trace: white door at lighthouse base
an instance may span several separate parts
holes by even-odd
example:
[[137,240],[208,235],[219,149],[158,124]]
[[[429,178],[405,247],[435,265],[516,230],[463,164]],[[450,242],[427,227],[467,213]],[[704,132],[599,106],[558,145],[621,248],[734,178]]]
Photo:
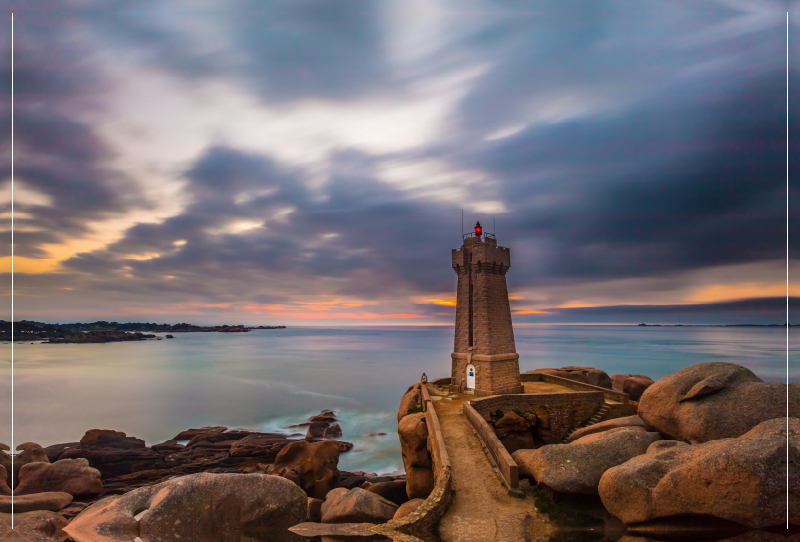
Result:
[[467,389],[475,389],[475,368],[472,364],[468,365],[466,370],[467,374]]

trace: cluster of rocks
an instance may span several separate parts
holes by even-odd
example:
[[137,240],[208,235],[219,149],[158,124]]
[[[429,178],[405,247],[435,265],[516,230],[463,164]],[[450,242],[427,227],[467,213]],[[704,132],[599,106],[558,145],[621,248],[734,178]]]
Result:
[[[410,503],[405,497],[400,504],[389,499],[400,495],[395,486],[403,486],[404,482],[388,478],[380,481],[374,476],[361,487],[345,487],[333,488],[319,498],[313,497],[297,483],[282,476],[259,473],[245,475],[228,473],[224,474],[199,473],[131,491],[122,496],[110,497],[94,503],[63,528],[76,542],[93,542],[110,533],[118,540],[139,538],[144,541],[167,540],[296,540],[287,529],[311,523],[334,525],[345,524],[381,523],[412,512],[422,501]],[[317,492],[321,486],[314,484],[312,491]]]
[[308,427],[306,435],[306,438],[329,438],[334,439],[342,437],[342,431],[335,417],[333,411],[327,410],[323,410],[319,415],[313,416],[306,422],[290,426],[290,428],[303,427]]
[[530,412],[519,412],[498,410],[484,416],[485,420],[492,426],[497,437],[509,453],[522,449],[531,449],[539,447],[542,443],[549,439],[549,416],[546,409],[538,413]]
[[[17,446],[12,469],[12,457],[7,453],[9,446],[0,443],[0,535],[9,530],[12,510],[15,518],[15,532],[19,540],[50,540],[42,537],[44,533],[57,533],[92,501],[102,494],[103,488],[99,471],[90,467],[86,459],[64,459],[51,463],[42,447],[36,443],[27,442]],[[15,490],[12,506],[12,482]]]
[[[786,479],[788,466],[790,488],[800,486],[800,383],[785,384],[778,382],[764,382],[746,368],[734,364],[714,362],[695,365],[654,382],[640,375],[614,375],[614,383],[627,393],[643,387],[636,415],[606,421],[580,429],[571,435],[567,443],[517,450],[511,455],[519,467],[519,474],[553,492],[599,495],[606,509],[627,524],[689,514],[712,516],[754,528],[773,526],[786,521],[787,500]],[[800,525],[800,494],[789,491],[789,522]]]
[[419,385],[415,384],[409,387],[401,399],[398,415],[398,433],[401,446],[402,458],[406,475],[406,492],[409,499],[425,499],[432,491],[435,483],[434,478],[432,458],[430,450],[429,435],[425,414],[418,405],[422,403],[422,393]]
[[[357,489],[388,500],[396,508],[407,501],[404,476],[379,476],[373,473],[338,471],[339,454],[351,450],[353,444],[331,439],[332,435],[342,436],[333,411],[326,410],[297,426],[308,426],[307,434],[262,433],[222,427],[207,427],[183,431],[168,441],[149,447],[141,440],[117,431],[97,429],[89,430],[79,442],[59,444],[44,448],[34,443],[20,444],[14,460],[14,509],[16,523],[26,520],[31,530],[55,532],[69,524],[68,532],[78,541],[97,539],[86,534],[99,528],[96,521],[106,518],[123,534],[141,522],[132,519],[130,503],[147,510],[161,487],[170,498],[158,501],[159,514],[150,515],[150,535],[154,537],[167,527],[166,518],[179,514],[186,523],[187,533],[212,533],[202,518],[189,518],[194,507],[210,501],[227,503],[214,521],[217,529],[228,529],[225,514],[236,512],[233,503],[246,504],[257,497],[251,491],[274,490],[264,508],[255,508],[253,520],[266,529],[286,530],[284,523],[291,525],[305,521],[311,500],[322,502],[331,491]],[[0,444],[0,532],[10,522],[11,456],[6,453],[8,446]],[[294,502],[286,483],[302,494],[302,518],[287,512]],[[186,488],[197,489],[199,497],[193,500]],[[250,529],[246,521],[236,528]]]

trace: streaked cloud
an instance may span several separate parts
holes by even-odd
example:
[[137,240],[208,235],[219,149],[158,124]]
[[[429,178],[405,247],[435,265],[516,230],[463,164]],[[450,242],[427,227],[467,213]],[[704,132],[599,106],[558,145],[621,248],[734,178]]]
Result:
[[[143,3],[47,1],[40,5],[6,3],[5,16],[16,12],[15,285],[24,319],[145,319],[148,314],[203,323],[232,318],[250,323],[452,321],[454,285],[449,250],[458,246],[462,209],[469,225],[480,219],[486,228],[496,219],[499,243],[513,249],[509,278],[515,321],[542,321],[609,307],[711,304],[721,311],[737,300],[776,297],[785,292],[784,6],[768,0],[677,1],[666,3],[565,1],[554,5],[527,2],[386,0],[148,1]],[[10,230],[10,199],[0,197],[0,230]],[[790,104],[790,141],[799,141],[797,106]],[[8,238],[0,267],[10,271]],[[798,237],[792,230],[790,250],[794,266]],[[3,150],[11,150],[7,134],[1,135]],[[3,58],[3,72],[10,77],[8,57]]]

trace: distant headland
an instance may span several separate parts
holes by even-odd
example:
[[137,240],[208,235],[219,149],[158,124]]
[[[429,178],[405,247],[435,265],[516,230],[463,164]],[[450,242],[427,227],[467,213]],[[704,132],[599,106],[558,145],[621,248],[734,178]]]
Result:
[[[5,341],[45,340],[46,343],[98,343],[156,339],[163,339],[151,333],[158,332],[186,333],[191,332],[248,332],[254,329],[285,329],[286,326],[256,326],[234,325],[200,326],[186,323],[166,324],[131,322],[125,323],[101,321],[90,323],[63,323],[49,324],[42,322],[24,320],[14,323],[12,336],[12,323],[0,319],[0,340]],[[164,337],[171,339],[173,335],[169,334]]]
[[799,324],[720,324],[652,324],[640,323],[637,327],[788,327],[795,327]]

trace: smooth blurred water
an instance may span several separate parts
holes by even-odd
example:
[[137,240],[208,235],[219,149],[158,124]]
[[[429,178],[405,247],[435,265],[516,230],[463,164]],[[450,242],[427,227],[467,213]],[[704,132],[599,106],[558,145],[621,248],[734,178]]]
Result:
[[[341,455],[341,469],[386,472],[401,468],[400,451],[396,431],[396,413],[400,397],[425,371],[431,379],[449,375],[453,336],[452,326],[388,327],[294,328],[243,333],[179,333],[174,340],[79,345],[15,344],[14,407],[14,443],[33,441],[45,445],[78,440],[88,428],[118,429],[153,444],[169,439],[186,428],[213,425],[275,431],[301,421],[325,408],[336,410],[345,439],[355,444],[356,451]],[[711,361],[727,361],[747,366],[764,380],[786,380],[786,332],[784,328],[755,328],[517,325],[515,335],[521,370],[569,365],[593,366],[612,373],[639,373],[657,379],[693,364]],[[0,442],[11,443],[10,345],[2,345],[2,374],[0,378]],[[791,380],[800,379],[797,349],[790,350]],[[365,437],[367,431],[386,432],[386,436]]]

